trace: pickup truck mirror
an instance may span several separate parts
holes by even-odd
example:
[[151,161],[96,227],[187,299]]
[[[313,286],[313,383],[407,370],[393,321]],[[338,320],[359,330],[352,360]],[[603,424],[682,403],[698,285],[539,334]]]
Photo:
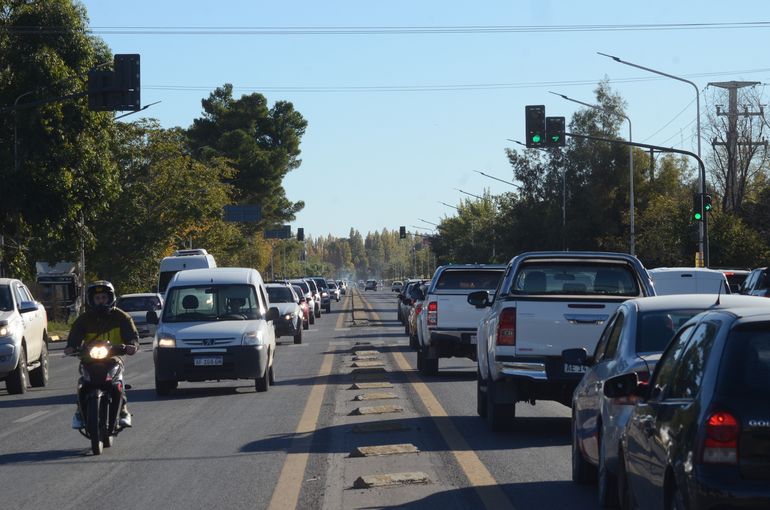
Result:
[[148,311],[146,314],[146,320],[147,324],[153,324],[157,325],[159,321],[158,314],[154,311]]
[[280,310],[276,307],[272,307],[270,308],[269,308],[266,316],[266,320],[269,321],[277,321],[280,315]]
[[589,364],[588,354],[585,348],[570,348],[562,351],[563,362],[567,364],[580,366]]
[[637,389],[639,386],[639,382],[637,374],[635,372],[631,372],[610,378],[605,381],[603,388],[603,392],[606,397],[614,399],[618,398],[629,397],[637,394]]
[[469,294],[467,298],[468,303],[478,308],[484,308],[490,305],[489,295],[488,291],[477,291]]
[[39,307],[37,303],[33,301],[23,301],[19,303],[18,310],[21,314],[25,313],[32,312],[39,310]]

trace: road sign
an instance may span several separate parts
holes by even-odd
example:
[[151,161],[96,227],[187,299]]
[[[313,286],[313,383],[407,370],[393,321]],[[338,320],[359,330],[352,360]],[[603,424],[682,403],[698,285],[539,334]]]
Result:
[[284,225],[278,229],[264,230],[264,239],[287,239],[292,237],[291,229],[291,225]]
[[227,222],[232,222],[249,223],[258,222],[262,219],[261,214],[261,207],[258,205],[228,205],[224,207],[224,220]]

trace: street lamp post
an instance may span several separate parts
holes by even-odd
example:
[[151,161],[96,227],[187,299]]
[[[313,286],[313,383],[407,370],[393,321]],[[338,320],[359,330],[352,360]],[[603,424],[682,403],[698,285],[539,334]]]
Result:
[[[633,147],[629,145],[629,200],[630,204],[629,209],[630,233],[629,246],[629,251],[631,255],[635,255],[635,199],[634,186],[633,157]],[[609,111],[601,106],[584,102],[555,92],[549,91],[552,94],[559,96],[566,100],[600,111]],[[618,112],[614,112],[625,119],[628,123],[629,135],[629,142],[632,142],[632,126],[630,118],[625,114]]]
[[[610,55],[605,53],[597,52],[600,55],[610,58],[616,62],[656,74],[689,84],[694,88],[696,95],[696,110],[697,150],[698,157],[701,158],[701,138],[700,115],[700,102],[698,86],[692,81],[667,73],[623,60],[616,56]],[[700,237],[699,244],[699,249],[703,257],[704,266],[709,267],[709,253],[708,232],[707,215],[704,215],[703,221],[700,222],[699,233]],[[701,201],[706,194],[706,182],[705,167],[701,167],[700,177]]]
[[18,96],[15,100],[13,104],[14,108],[14,171],[18,173],[19,167],[18,145],[17,122],[18,112],[15,108],[18,104],[19,100],[24,97],[37,91],[33,90],[24,93]]

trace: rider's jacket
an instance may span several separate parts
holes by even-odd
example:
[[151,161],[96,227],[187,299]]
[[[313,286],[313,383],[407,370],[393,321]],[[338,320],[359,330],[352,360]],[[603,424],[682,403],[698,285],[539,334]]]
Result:
[[78,317],[73,324],[68,337],[67,345],[74,348],[78,348],[82,345],[87,345],[94,340],[100,340],[107,341],[114,345],[125,344],[139,345],[139,335],[131,317],[123,311],[117,308],[105,312],[99,312],[89,309]]

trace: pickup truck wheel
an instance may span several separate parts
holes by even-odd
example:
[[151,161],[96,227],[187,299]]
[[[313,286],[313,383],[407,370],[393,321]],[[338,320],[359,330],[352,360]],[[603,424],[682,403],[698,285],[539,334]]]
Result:
[[501,431],[510,425],[515,415],[515,403],[497,403],[495,397],[497,383],[489,379],[486,386],[486,399],[487,403],[486,416],[488,427],[493,431]]
[[409,345],[411,349],[417,349],[418,347],[418,339],[416,335],[411,335],[409,338]]
[[486,383],[482,379],[480,372],[477,369],[477,413],[481,418],[486,418],[487,414],[487,404],[486,387]]
[[426,349],[420,349],[418,352],[418,368],[421,374],[428,376],[432,376],[437,375],[438,371],[438,358],[432,359],[427,357]]
[[293,336],[294,345],[295,344],[301,344],[302,342],[302,330],[300,327],[297,334]]
[[29,378],[26,354],[26,350],[23,344],[21,346],[19,359],[16,368],[7,376],[6,383],[7,390],[9,394],[21,394],[26,393],[29,383]]
[[49,377],[49,359],[47,345],[45,341],[43,343],[39,360],[40,365],[29,374],[31,386],[36,387],[43,387],[47,386]]
[[169,395],[172,391],[178,387],[178,381],[162,381],[155,378],[155,384],[156,394],[159,396],[164,396]]
[[588,484],[596,481],[597,472],[596,467],[586,461],[579,446],[578,442],[577,423],[575,414],[573,411],[572,420],[572,446],[571,450],[572,456],[572,481],[579,484]]
[[309,320],[303,320],[303,330],[308,330],[309,328]]

